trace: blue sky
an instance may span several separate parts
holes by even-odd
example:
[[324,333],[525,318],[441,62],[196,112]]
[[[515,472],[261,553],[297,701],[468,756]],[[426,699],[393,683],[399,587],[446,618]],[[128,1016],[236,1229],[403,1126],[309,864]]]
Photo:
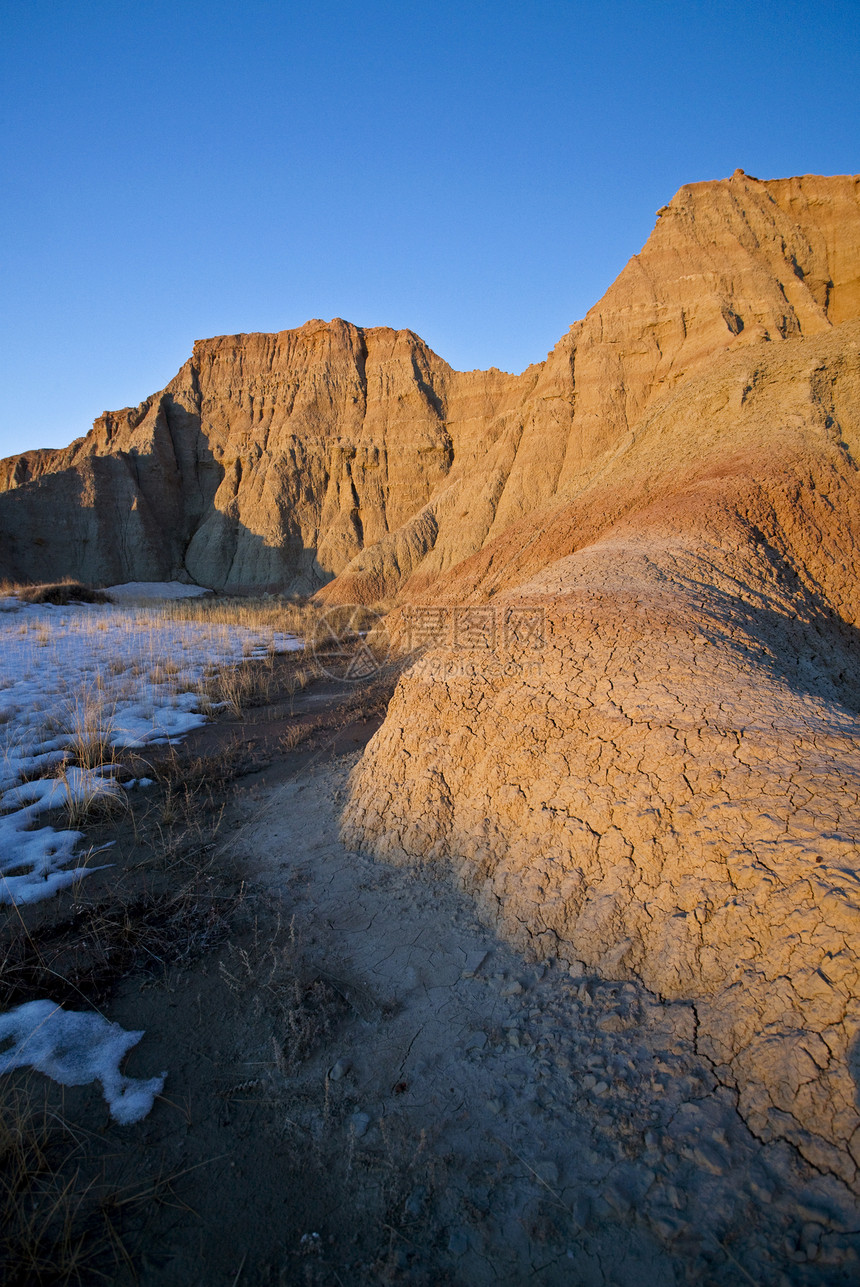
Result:
[[859,170],[860,3],[837,0],[661,3],[462,0],[458,3],[176,0],[0,0],[0,93],[2,100],[0,211],[0,454],[67,443],[104,410],[136,403],[165,384],[188,356],[194,339],[222,333],[285,329],[315,316],[412,328],[455,367],[520,369],[542,358],[571,323],[587,311],[651,232],[655,211],[685,182],[728,176],[738,165],[761,178],[808,172],[845,173]]

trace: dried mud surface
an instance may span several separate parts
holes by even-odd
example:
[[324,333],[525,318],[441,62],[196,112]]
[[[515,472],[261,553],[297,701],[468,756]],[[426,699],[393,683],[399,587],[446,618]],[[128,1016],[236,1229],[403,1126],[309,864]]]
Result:
[[[656,996],[639,981],[619,982],[556,958],[539,961],[496,936],[469,893],[440,873],[390,865],[353,852],[339,838],[340,817],[361,746],[378,722],[362,700],[338,698],[334,687],[312,686],[288,710],[277,702],[194,733],[183,753],[189,760],[232,746],[236,783],[227,795],[211,876],[234,907],[226,928],[194,955],[132,973],[100,1002],[110,1018],[147,1032],[125,1069],[138,1077],[168,1068],[168,1082],[149,1119],[130,1129],[111,1124],[95,1087],[49,1092],[78,1135],[98,1143],[110,1183],[136,1200],[113,1210],[131,1261],[110,1279],[166,1287],[187,1283],[358,1284],[629,1284],[736,1283],[849,1284],[856,1276],[860,1226],[855,1200],[838,1178],[822,1175],[785,1142],[755,1139],[738,1111],[738,1099],[699,1050],[695,1007]],[[316,725],[306,742],[288,753],[279,748],[282,729],[296,718]],[[117,879],[101,872],[87,882],[97,903],[99,882]]]
[[[728,357],[655,410],[605,472],[548,523],[522,525],[440,580],[431,599],[444,621],[398,687],[387,718],[353,777],[343,832],[347,843],[397,862],[442,864],[473,892],[489,920],[528,952],[578,961],[608,979],[640,981],[657,994],[696,1007],[698,1051],[738,1097],[743,1119],[761,1140],[786,1139],[814,1166],[860,1188],[860,961],[858,957],[860,794],[857,550],[860,545],[860,374],[857,324],[846,323],[824,336]],[[418,607],[401,609],[399,629],[407,635]],[[541,620],[538,641],[525,628],[530,613]]]

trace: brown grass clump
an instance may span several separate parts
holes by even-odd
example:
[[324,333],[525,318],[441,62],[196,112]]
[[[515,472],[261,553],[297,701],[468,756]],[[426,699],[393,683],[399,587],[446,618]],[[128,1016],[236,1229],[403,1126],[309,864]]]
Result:
[[330,1036],[349,1011],[349,1003],[337,986],[308,959],[296,937],[294,923],[285,926],[277,914],[271,924],[263,907],[265,930],[256,916],[244,945],[230,943],[218,967],[221,978],[235,996],[251,999],[252,1008],[269,1016],[274,1066],[281,1075],[292,1073]]
[[57,722],[57,730],[66,737],[67,761],[83,769],[93,769],[115,762],[115,752],[111,742],[114,712],[113,706],[101,682],[87,686],[83,686],[69,698],[65,710]]
[[279,743],[282,749],[288,752],[293,750],[303,742],[309,738],[315,730],[306,723],[293,723],[279,739]]
[[329,606],[301,596],[257,596],[252,597],[222,596],[183,599],[164,604],[159,610],[172,620],[201,621],[212,625],[240,626],[258,630],[267,629],[292,634],[309,641],[327,636],[330,630],[336,639],[355,637],[360,631],[371,629],[389,610],[390,604],[383,602],[370,605]]
[[112,1262],[118,1268],[106,1228],[94,1234],[94,1182],[81,1180],[80,1162],[81,1143],[56,1113],[51,1112],[46,1101],[39,1104],[33,1091],[5,1080],[0,1092],[0,1275],[7,1287],[27,1287],[31,1284],[74,1284],[92,1281],[92,1274],[101,1278]]
[[109,604],[113,601],[104,592],[75,581],[69,581],[35,586],[19,587],[15,592],[22,601],[34,604],[50,604],[56,606],[65,606],[76,603],[99,604]]
[[117,1153],[117,1139],[69,1123],[62,1111],[62,1098],[40,1078],[28,1076],[0,1082],[0,1279],[6,1287],[88,1287],[95,1283],[136,1283],[141,1236],[154,1205],[177,1203],[173,1185],[180,1175],[149,1170],[149,1161],[129,1167]]
[[248,661],[215,670],[203,680],[200,686],[200,710],[205,714],[210,715],[225,712],[239,719],[248,706],[265,702],[270,699],[273,687],[271,664],[267,661]]
[[226,715],[239,719],[247,708],[266,704],[284,693],[292,699],[309,684],[315,673],[312,665],[298,661],[304,653],[278,654],[271,652],[264,658],[255,658],[233,665],[211,670],[198,686],[201,712],[207,715]]
[[184,967],[225,940],[231,917],[241,902],[241,892],[223,890],[204,873],[174,889],[120,890],[106,897],[78,901],[67,918],[30,933],[22,921],[10,919],[4,935],[0,965],[0,1004],[5,1009],[48,993],[56,1002],[80,1009],[82,1001],[101,1005],[121,980],[134,973],[163,975],[169,968]]
[[80,785],[73,791],[64,766],[62,768],[58,779],[66,784],[66,799],[63,807],[67,824],[73,831],[85,825],[109,819],[130,810],[130,804],[126,795],[119,787],[113,784],[102,786],[97,780],[81,789]]

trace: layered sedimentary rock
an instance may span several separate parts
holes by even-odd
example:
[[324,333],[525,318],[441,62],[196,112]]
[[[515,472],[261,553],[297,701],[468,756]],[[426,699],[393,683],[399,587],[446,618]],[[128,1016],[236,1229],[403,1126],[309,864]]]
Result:
[[[454,452],[452,469],[417,521],[358,555],[325,595],[332,600],[372,599],[399,590],[416,599],[438,577],[528,515],[540,514],[539,526],[551,508],[576,496],[603,472],[610,480],[616,458],[649,411],[724,354],[820,334],[860,313],[860,179],[811,177],[763,183],[737,172],[730,180],[686,186],[662,212],[648,242],[585,319],[575,324],[542,365],[524,372],[502,403],[481,404],[474,389],[480,373],[450,378],[444,392]],[[420,519],[427,549],[403,571],[396,544],[414,533]],[[610,486],[611,504],[625,506],[624,494]],[[608,516],[597,510],[595,534]]]
[[514,377],[497,371],[456,373],[410,332],[318,322],[275,335],[242,335],[197,342],[191,358],[164,391],[135,408],[103,415],[86,438],[61,451],[31,452],[0,462],[0,575],[37,580],[64,575],[106,583],[184,576],[215,588],[263,587],[310,591],[335,579],[330,598],[373,600],[400,592],[408,582],[413,595],[527,514],[575,495],[593,470],[606,464],[651,404],[727,349],[814,335],[856,314],[860,292],[857,180],[808,177],[764,183],[738,173],[729,180],[685,186],[659,216],[656,230],[598,305],[562,339],[546,361]]
[[356,771],[345,819],[346,839],[391,859],[443,863],[474,891],[489,917],[539,955],[558,956],[613,977],[638,976],[660,995],[696,1005],[699,1048],[738,1092],[741,1111],[758,1135],[791,1139],[812,1162],[856,1184],[860,1156],[857,1078],[860,1034],[860,724],[860,664],[856,553],[860,539],[860,326],[854,322],[808,342],[728,356],[656,405],[606,472],[544,525],[513,528],[438,586],[432,605],[403,610],[399,628],[414,640],[434,617],[438,638],[405,673],[383,725]]
[[165,390],[134,409],[102,415],[89,435],[63,451],[26,453],[0,464],[0,525],[4,573],[39,580],[66,574],[97,582],[184,577],[215,588],[262,587],[309,592],[333,577],[366,542],[373,542],[421,508],[450,465],[451,443],[439,414],[433,382],[449,369],[410,332],[359,328],[337,321],[312,323],[280,334],[224,337],[195,344],[192,357]]
[[[683,304],[689,258],[650,260],[668,215],[664,214],[650,244],[583,324],[572,354],[577,377],[584,332],[591,330],[589,382],[576,381],[565,460],[549,503],[496,531],[480,550],[425,587],[408,584],[392,628],[413,645],[437,633],[405,674],[384,723],[354,775],[344,826],[346,839],[395,861],[439,862],[473,890],[488,916],[533,950],[612,977],[638,976],[660,995],[695,1005],[699,1048],[738,1095],[739,1109],[757,1135],[791,1140],[813,1164],[857,1187],[860,1170],[860,741],[860,605],[857,551],[860,544],[860,331],[856,279],[860,239],[850,218],[832,236],[825,282],[805,273],[808,308],[782,277],[782,326],[766,248],[789,249],[789,237],[768,242],[759,226],[730,282],[709,293],[703,273]],[[737,212],[717,218],[698,186],[684,203],[706,259]],[[782,210],[803,184],[772,185]],[[714,329],[728,297],[727,341]],[[684,320],[655,336],[654,320]]]
[[860,180],[808,177],[762,183],[738,172],[730,180],[686,186],[660,214],[654,234],[598,304],[541,363],[520,374],[455,372],[410,333],[316,322],[278,335],[205,340],[166,391],[135,410],[102,417],[88,437],[61,453],[30,453],[0,465],[0,533],[7,576],[73,575],[107,582],[185,576],[219,588],[255,584],[318,591],[330,603],[398,597],[390,627],[417,652],[354,778],[343,825],[349,841],[394,860],[442,863],[472,888],[490,918],[535,950],[614,977],[637,975],[659,994],[694,1005],[699,1042],[757,1134],[791,1140],[816,1165],[857,1186],[860,1166],[860,860],[860,669],[857,555],[860,515]]

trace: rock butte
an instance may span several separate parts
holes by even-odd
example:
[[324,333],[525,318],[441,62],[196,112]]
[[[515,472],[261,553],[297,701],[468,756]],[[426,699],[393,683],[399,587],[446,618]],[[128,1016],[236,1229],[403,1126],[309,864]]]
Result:
[[[439,608],[437,637],[403,675],[385,721],[354,773],[343,825],[347,841],[395,861],[444,863],[518,943],[612,977],[638,976],[661,997],[694,1002],[699,1049],[738,1096],[739,1110],[758,1137],[789,1139],[810,1162],[860,1190],[860,862],[858,539],[860,518],[860,177],[808,177],[762,182],[737,171],[729,180],[686,185],[660,214],[653,234],[605,295],[541,363],[520,374],[454,371],[410,332],[313,321],[294,331],[203,340],[168,388],[136,408],[103,415],[87,437],[60,451],[29,452],[0,463],[1,572],[16,579],[72,576],[98,582],[191,578],[216,588],[267,587],[316,592],[330,603],[397,598],[394,627],[408,631],[421,604]],[[459,604],[487,608],[467,623]]]

